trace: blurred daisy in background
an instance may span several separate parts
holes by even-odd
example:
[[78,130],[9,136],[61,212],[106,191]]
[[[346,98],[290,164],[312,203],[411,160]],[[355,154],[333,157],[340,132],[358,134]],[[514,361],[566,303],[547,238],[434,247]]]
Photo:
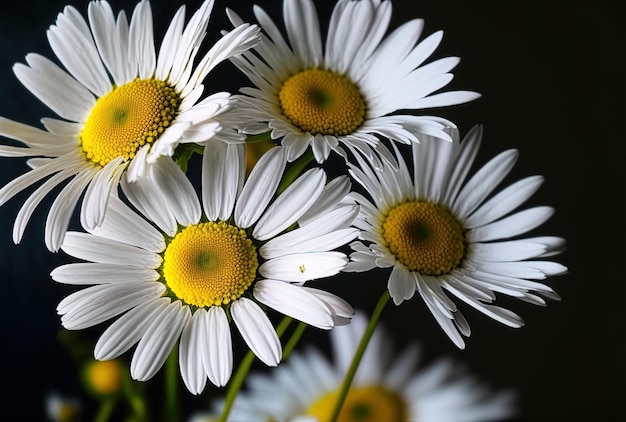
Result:
[[78,398],[62,395],[56,392],[51,392],[45,398],[45,413],[48,420],[55,422],[79,422],[82,418],[82,406]]
[[[516,415],[516,395],[511,391],[493,391],[468,373],[463,366],[449,358],[440,358],[426,367],[417,369],[420,358],[420,347],[414,342],[397,355],[384,326],[378,326],[372,336],[336,422],[395,422],[408,421],[431,422],[474,422],[503,421]],[[329,422],[344,378],[367,324],[367,316],[358,311],[349,325],[335,328],[330,334],[332,357],[330,361],[317,349],[310,347],[293,353],[282,366],[268,373],[251,373],[246,383],[247,390],[242,391],[236,398],[228,421]],[[214,408],[219,415],[222,404],[221,400],[214,402]]]
[[151,5],[146,0],[138,3],[129,22],[123,10],[116,18],[108,1],[92,1],[88,7],[88,22],[72,6],[67,6],[47,32],[50,46],[65,69],[39,54],[31,53],[26,56],[26,64],[17,63],[13,71],[23,85],[61,118],[42,118],[42,129],[0,117],[0,135],[24,145],[0,145],[0,157],[34,157],[27,162],[32,169],[0,189],[0,205],[25,189],[47,178],[25,202],[16,218],[13,233],[14,242],[19,243],[33,211],[46,195],[65,180],[70,179],[51,205],[45,228],[45,245],[52,251],[58,251],[75,206],[83,192],[82,221],[91,229],[103,222],[110,191],[115,192],[124,173],[130,181],[144,175],[149,164],[160,165],[158,157],[172,155],[180,142],[200,143],[213,138],[221,138],[226,142],[244,141],[236,131],[224,127],[222,120],[235,101],[228,92],[215,93],[201,100],[204,79],[217,64],[245,50],[258,42],[259,27],[242,24],[219,40],[195,65],[196,57],[207,28],[214,1],[205,1],[184,26],[185,6],[180,8],[171,22],[157,54],[155,50]]
[[562,264],[542,259],[561,253],[566,241],[560,237],[544,236],[523,238],[519,237],[544,223],[555,211],[549,206],[538,206],[515,212],[517,208],[534,194],[543,182],[542,176],[531,176],[516,182],[497,193],[493,193],[513,167],[519,152],[513,149],[502,152],[466,180],[481,143],[483,131],[481,126],[475,126],[460,143],[458,131],[452,130],[453,143],[427,139],[412,147],[413,167],[410,171],[397,148],[399,171],[392,171],[387,164],[381,172],[372,168],[359,156],[360,167],[350,164],[350,174],[366,190],[368,198],[355,193],[354,197],[361,206],[361,213],[355,224],[362,230],[360,240],[352,243],[351,261],[344,271],[367,271],[377,267],[391,268],[388,284],[389,294],[397,306],[417,291],[442,328],[460,349],[465,345],[462,335],[470,336],[470,327],[461,312],[445,291],[488,316],[510,327],[521,327],[524,321],[510,310],[491,305],[497,292],[538,305],[546,305],[544,298],[558,300],[559,296],[548,286],[539,282],[550,276],[566,273],[567,269]]
[[[248,113],[250,123],[243,128],[244,132],[256,134],[271,131],[271,137],[289,148],[289,161],[296,160],[310,146],[317,162],[324,163],[332,150],[346,158],[346,152],[342,146],[358,150],[379,166],[379,154],[387,161],[393,160],[389,150],[380,143],[378,136],[404,143],[416,143],[425,135],[451,140],[444,129],[455,124],[441,117],[401,114],[408,109],[418,110],[464,103],[478,97],[478,93],[467,91],[437,92],[451,81],[454,76],[449,72],[460,62],[458,57],[447,57],[424,64],[443,39],[441,30],[418,42],[424,26],[423,19],[413,19],[387,35],[392,11],[391,1],[367,0],[337,2],[331,15],[326,42],[322,43],[320,27],[314,2],[310,0],[285,0],[283,14],[288,41],[283,38],[281,31],[261,7],[254,6],[254,14],[264,32],[263,40],[253,49],[231,59],[256,87],[241,88],[241,98]],[[232,23],[237,26],[244,23],[232,10],[227,10]]]
[[354,240],[359,231],[351,225],[358,212],[357,204],[344,201],[350,190],[349,177],[341,176],[329,182],[322,168],[312,168],[297,178],[279,195],[275,195],[286,166],[285,150],[277,145],[262,156],[244,183],[246,164],[245,145],[218,143],[203,154],[202,206],[191,183],[173,161],[169,161],[170,170],[130,183],[122,181],[129,200],[153,225],[134,212],[114,195],[109,199],[110,207],[101,225],[85,233],[69,231],[62,246],[64,252],[85,262],[65,264],[52,271],[52,279],[62,283],[91,286],[71,294],[59,303],[57,310],[66,329],[80,330],[119,316],[100,337],[95,347],[95,357],[99,360],[113,359],[137,344],[130,366],[131,377],[144,382],[156,374],[179,339],[179,364],[183,381],[191,393],[198,394],[204,390],[207,377],[217,386],[224,386],[231,377],[233,356],[230,325],[232,321],[253,353],[266,365],[275,366],[281,361],[282,349],[278,336],[266,312],[268,308],[323,330],[349,322],[353,312],[349,304],[331,293],[303,285],[308,281],[335,275],[347,264],[348,255],[334,250]]

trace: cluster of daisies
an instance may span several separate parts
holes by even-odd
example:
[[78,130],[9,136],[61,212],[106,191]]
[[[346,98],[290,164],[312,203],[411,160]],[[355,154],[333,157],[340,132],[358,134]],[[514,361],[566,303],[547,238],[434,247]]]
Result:
[[[51,271],[54,281],[83,287],[57,304],[63,327],[76,331],[113,320],[95,343],[94,358],[109,361],[134,348],[129,372],[136,381],[152,379],[176,347],[181,377],[189,392],[200,395],[208,381],[220,387],[228,384],[234,369],[232,327],[258,359],[270,367],[281,363],[283,348],[272,319],[275,313],[327,331],[337,325],[335,367],[315,352],[293,356],[273,379],[257,377],[248,395],[236,401],[232,416],[265,420],[326,420],[364,324],[347,299],[311,286],[312,280],[388,268],[387,293],[396,306],[417,294],[455,345],[463,349],[471,328],[457,305],[458,300],[508,326],[521,327],[524,321],[510,310],[492,304],[499,293],[540,305],[559,296],[541,280],[567,271],[563,265],[546,259],[563,251],[565,240],[554,236],[522,237],[553,215],[550,206],[517,210],[542,185],[541,176],[531,176],[496,191],[516,162],[517,150],[503,151],[478,170],[471,171],[484,133],[478,124],[462,138],[455,124],[445,118],[419,114],[419,110],[466,103],[480,96],[472,91],[443,91],[459,58],[428,59],[442,40],[442,31],[422,37],[423,21],[417,18],[391,30],[392,3],[386,0],[338,0],[326,31],[322,31],[313,0],[283,0],[283,29],[259,6],[253,8],[255,22],[245,22],[234,10],[225,10],[232,27],[207,49],[204,42],[214,1],[206,1],[186,19],[184,6],[177,11],[156,50],[150,2],[140,0],[129,19],[104,1],[90,1],[86,16],[67,5],[46,34],[59,64],[34,52],[12,69],[20,82],[59,117],[41,119],[42,129],[0,117],[0,135],[13,141],[0,147],[0,157],[28,157],[29,171],[0,188],[0,205],[27,189],[32,191],[15,217],[13,240],[18,244],[35,209],[53,190],[56,195],[45,220],[45,246],[78,259]],[[391,366],[386,343],[375,336],[346,403],[345,421],[377,411],[398,420],[442,420],[449,402],[450,420],[492,420],[511,414],[511,395],[493,395],[488,400],[472,382],[450,386],[451,363],[444,362],[410,378],[417,354],[412,348]],[[217,65],[235,65],[248,80],[237,93],[204,92],[204,83]],[[193,152],[201,152],[201,181],[192,180],[184,169]],[[335,154],[345,166],[345,173],[332,179],[323,166]],[[248,148],[260,139],[270,143],[251,168]],[[68,228],[78,206],[81,231]],[[283,382],[284,395],[269,391]]]

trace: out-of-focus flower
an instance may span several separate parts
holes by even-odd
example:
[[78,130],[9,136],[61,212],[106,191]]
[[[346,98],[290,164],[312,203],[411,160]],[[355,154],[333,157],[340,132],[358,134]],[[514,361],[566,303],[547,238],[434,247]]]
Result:
[[[511,391],[493,391],[466,372],[462,365],[449,358],[441,358],[425,367],[417,369],[420,355],[417,343],[410,344],[402,353],[396,354],[386,330],[381,326],[375,329],[337,420],[341,422],[397,422],[408,421],[431,422],[475,422],[502,421],[515,415],[515,394]],[[268,421],[293,422],[328,422],[335,407],[342,383],[367,323],[367,317],[358,311],[349,325],[331,331],[332,363],[314,347],[294,352],[286,363],[270,373],[253,373],[248,377],[247,390],[237,395],[228,421],[264,422]],[[222,399],[214,404],[214,410],[220,411]]]
[[107,361],[91,361],[86,363],[83,369],[82,376],[83,383],[88,391],[97,396],[107,396],[114,395],[120,392],[122,387],[122,363],[118,360],[115,359]]
[[101,360],[116,358],[137,343],[130,366],[131,376],[138,380],[148,380],[159,370],[176,342],[180,339],[179,365],[184,382],[191,392],[197,394],[204,389],[207,376],[215,385],[222,386],[228,382],[232,369],[232,349],[230,321],[234,322],[245,341],[258,358],[268,365],[277,365],[282,355],[280,341],[265,310],[265,306],[316,327],[326,330],[350,320],[353,310],[345,301],[330,293],[302,285],[307,281],[336,275],[347,264],[348,256],[335,250],[356,238],[358,230],[350,226],[358,213],[358,205],[343,201],[351,189],[348,177],[342,176],[327,183],[324,171],[319,168],[308,169],[275,198],[276,191],[286,166],[285,149],[277,146],[263,155],[244,184],[245,145],[221,143],[205,151],[203,158],[202,208],[192,184],[172,161],[168,173],[154,175],[154,187],[148,178],[124,185],[129,200],[153,225],[128,208],[119,198],[111,196],[109,209],[102,224],[86,233],[68,232],[62,247],[67,254],[89,262],[68,264],[55,269],[51,275],[57,282],[81,285],[95,285],[74,293],[60,302],[57,309],[65,328],[75,330],[93,326],[120,315],[101,336],[95,347],[95,358]]
[[57,393],[49,393],[45,399],[45,406],[47,418],[54,422],[78,422],[81,418],[81,405],[77,398],[63,396]]
[[1,205],[26,188],[46,179],[25,202],[16,218],[13,233],[14,243],[19,243],[33,211],[46,195],[65,180],[70,179],[53,202],[46,221],[45,244],[52,251],[58,251],[79,197],[84,193],[81,211],[83,221],[89,229],[101,224],[104,218],[110,192],[116,192],[121,177],[134,180],[146,173],[147,167],[161,156],[172,156],[178,143],[203,143],[210,139],[220,139],[227,142],[242,142],[243,138],[224,123],[235,101],[229,93],[219,92],[199,101],[203,93],[203,80],[216,65],[254,45],[258,40],[259,27],[243,24],[221,38],[196,64],[196,57],[207,28],[213,1],[205,1],[184,26],[185,7],[181,7],[173,19],[156,54],[153,36],[152,10],[148,1],[138,2],[129,23],[124,11],[115,17],[108,1],[92,1],[88,7],[88,23],[74,7],[67,6],[47,32],[50,45],[65,69],[39,54],[26,55],[26,64],[15,64],[14,71],[20,82],[61,118],[42,118],[44,130],[0,117],[0,134],[26,146],[0,145],[0,157],[33,157],[28,162],[32,170],[10,182],[0,190]]
[[[423,134],[451,140],[444,128],[455,124],[441,117],[409,114],[403,114],[401,110],[416,110],[464,103],[478,97],[478,93],[467,91],[436,92],[447,85],[454,77],[450,72],[459,62],[458,57],[447,57],[424,64],[442,40],[441,30],[418,42],[425,23],[420,19],[413,19],[387,35],[392,11],[391,2],[378,0],[338,1],[331,16],[326,43],[322,43],[320,27],[314,2],[310,0],[285,0],[283,14],[288,41],[283,38],[280,30],[262,8],[254,6],[254,13],[264,32],[264,37],[257,47],[231,59],[254,84],[256,88],[243,88],[241,98],[249,117],[243,130],[248,133],[270,132],[273,139],[281,139],[282,145],[289,147],[289,161],[296,159],[310,146],[317,161],[321,163],[328,158],[331,150],[345,157],[346,152],[341,145],[360,151],[378,164],[379,154],[386,160],[394,160],[390,153],[379,140],[378,135],[403,143],[417,143]],[[234,26],[244,22],[232,11],[227,10]]]
[[360,167],[350,164],[350,172],[369,194],[369,199],[355,194],[356,201],[361,204],[361,213],[355,224],[362,230],[361,241],[353,242],[351,260],[345,271],[367,271],[377,267],[392,268],[387,287],[395,305],[409,299],[417,291],[442,328],[458,347],[463,348],[465,344],[461,335],[470,336],[469,325],[454,302],[446,295],[445,291],[490,317],[508,326],[519,327],[523,325],[522,319],[512,311],[489,304],[496,299],[495,293],[502,293],[534,304],[545,305],[544,297],[558,300],[559,296],[549,287],[539,282],[549,276],[565,273],[567,269],[562,264],[542,259],[560,253],[566,244],[563,238],[551,236],[519,238],[525,233],[544,223],[555,211],[549,206],[539,206],[515,212],[543,183],[542,176],[527,177],[494,194],[495,190],[512,168],[518,156],[517,150],[509,150],[499,154],[466,180],[480,145],[483,131],[481,126],[475,126],[461,143],[456,129],[452,134],[452,144],[425,138],[421,145],[413,145],[413,169],[409,170],[406,163],[396,149],[400,169],[392,171],[387,164],[381,172],[372,168],[359,156]]

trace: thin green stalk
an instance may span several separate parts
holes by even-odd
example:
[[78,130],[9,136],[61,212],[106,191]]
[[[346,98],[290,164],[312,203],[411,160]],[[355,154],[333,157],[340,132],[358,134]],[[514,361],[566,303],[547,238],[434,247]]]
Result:
[[179,399],[179,391],[178,387],[179,383],[178,370],[178,348],[174,347],[167,359],[165,365],[165,413],[166,419],[164,420],[173,421],[180,420],[181,414]]
[[[223,410],[218,422],[226,422],[227,419],[235,399],[245,380],[255,356],[251,350],[249,350],[241,361],[237,370],[230,382],[228,390],[226,394],[225,402]],[[276,330],[278,337],[282,335],[292,321],[292,318],[288,317],[284,317],[277,327]]]
[[303,334],[305,330],[308,325],[304,322],[300,322],[294,331],[292,335],[288,341],[285,345],[283,349],[283,353],[282,360],[285,361],[289,356],[297,344]]
[[259,134],[253,135],[248,135],[246,139],[246,143],[250,143],[261,142],[270,141],[272,140],[271,135],[271,131],[270,131]]
[[94,422],[108,422],[115,407],[116,403],[116,398],[109,397],[101,400],[99,408],[97,413],[94,419]]
[[379,320],[381,314],[386,304],[390,297],[388,289],[383,294],[380,298],[371,316],[367,327],[363,334],[344,379],[330,422],[336,422],[351,385],[352,381],[357,370],[363,355],[371,338]]
[[282,180],[277,190],[277,194],[283,192],[303,171],[306,167],[314,158],[313,153],[309,150],[300,157],[286,170]]

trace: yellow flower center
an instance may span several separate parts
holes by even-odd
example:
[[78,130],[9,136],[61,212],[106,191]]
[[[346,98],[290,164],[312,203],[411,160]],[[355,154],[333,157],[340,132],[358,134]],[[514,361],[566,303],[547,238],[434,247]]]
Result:
[[313,134],[333,135],[337,136],[351,134],[364,123],[366,105],[358,87],[347,78],[331,71],[313,68],[302,71],[292,76],[284,83],[279,92],[279,102],[285,116],[297,127],[303,131]]
[[87,368],[86,379],[91,389],[98,394],[107,395],[116,393],[121,390],[122,378],[122,369],[118,360],[111,360],[109,361],[93,361]]
[[421,201],[413,201],[398,205],[391,209],[382,222],[382,234],[391,253],[410,270],[431,276],[445,274],[458,266],[465,252],[463,229],[457,220],[445,209],[437,204]]
[[240,297],[255,279],[258,264],[256,248],[243,230],[223,222],[209,222],[187,227],[176,235],[169,244],[164,254],[163,273],[167,285],[178,298],[191,305],[202,307],[225,304]]
[[[403,398],[396,393],[388,390],[380,386],[362,386],[364,387],[353,388],[349,390],[336,422],[402,422],[407,420],[408,416],[408,410]],[[316,417],[319,422],[329,422],[339,394],[337,391],[325,395],[315,402],[308,410],[307,415]]]
[[122,156],[127,160],[134,158],[136,151],[146,143],[152,143],[169,126],[176,116],[181,102],[181,98],[173,87],[162,81],[153,79],[135,79],[135,80],[117,88],[99,99],[90,114],[80,136],[81,147],[88,160],[100,166],[104,166],[113,159]]

